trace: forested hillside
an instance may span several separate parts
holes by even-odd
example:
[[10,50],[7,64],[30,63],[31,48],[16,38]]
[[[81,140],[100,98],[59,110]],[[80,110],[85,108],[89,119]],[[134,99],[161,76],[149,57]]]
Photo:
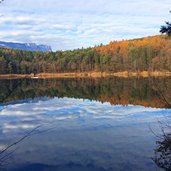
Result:
[[107,45],[102,45],[94,47],[95,48],[79,49],[70,51],[66,51],[48,52],[47,53],[27,51],[16,50],[1,48],[0,51],[0,74],[20,74],[41,73],[50,73],[73,72],[93,72],[97,71],[104,72],[111,72],[130,71],[134,72],[141,71],[171,71],[171,40],[166,36],[153,36],[140,39],[132,40],[115,41],[111,42]]

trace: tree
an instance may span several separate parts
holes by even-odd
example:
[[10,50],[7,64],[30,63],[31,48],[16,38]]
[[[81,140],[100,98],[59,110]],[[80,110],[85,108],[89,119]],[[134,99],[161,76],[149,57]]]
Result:
[[156,164],[158,167],[162,168],[167,171],[170,171],[171,169],[171,136],[170,132],[169,132],[171,128],[170,123],[166,123],[168,122],[164,123],[159,123],[161,124],[162,134],[163,135],[158,136],[159,141],[158,139],[156,142],[156,144],[157,146],[155,150],[155,155],[153,159],[153,160]]
[[[171,23],[169,22],[164,22],[167,24],[165,26],[161,26],[160,31],[162,34],[165,33],[169,36],[171,36]],[[171,11],[170,10],[170,12],[171,12]]]
[[2,74],[6,73],[7,70],[6,69],[7,66],[5,65],[7,65],[6,62],[5,58],[4,57],[0,57],[0,74]]

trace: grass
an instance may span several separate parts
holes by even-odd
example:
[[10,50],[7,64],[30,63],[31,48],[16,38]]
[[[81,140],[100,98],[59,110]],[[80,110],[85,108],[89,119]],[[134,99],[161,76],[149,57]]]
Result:
[[[36,74],[37,77],[42,78],[68,78],[85,77],[105,77],[109,76],[122,77],[162,77],[171,76],[171,72],[169,71],[150,71],[132,72],[125,71],[121,72],[90,72],[72,73],[40,73]],[[30,74],[0,74],[0,79],[13,79],[26,78],[30,78],[33,76]]]

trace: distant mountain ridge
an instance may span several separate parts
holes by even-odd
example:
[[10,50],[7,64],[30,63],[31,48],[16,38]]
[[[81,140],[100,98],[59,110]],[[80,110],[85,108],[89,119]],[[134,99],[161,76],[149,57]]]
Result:
[[50,46],[46,45],[38,45],[34,43],[22,43],[6,42],[0,41],[0,47],[8,48],[12,49],[16,49],[30,51],[36,51],[47,52],[51,52],[52,50]]

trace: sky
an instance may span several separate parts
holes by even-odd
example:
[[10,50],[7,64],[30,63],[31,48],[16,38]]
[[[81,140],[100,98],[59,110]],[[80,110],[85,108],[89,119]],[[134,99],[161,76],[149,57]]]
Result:
[[5,0],[0,3],[0,41],[28,43],[46,44],[51,46],[53,50],[62,50],[75,49],[84,47],[88,47],[101,44],[101,43],[106,44],[114,40],[130,39],[153,35],[159,34],[160,26],[164,24],[164,21],[170,21],[171,15],[169,12],[171,9],[171,0],[146,0],[142,1],[132,0]]

